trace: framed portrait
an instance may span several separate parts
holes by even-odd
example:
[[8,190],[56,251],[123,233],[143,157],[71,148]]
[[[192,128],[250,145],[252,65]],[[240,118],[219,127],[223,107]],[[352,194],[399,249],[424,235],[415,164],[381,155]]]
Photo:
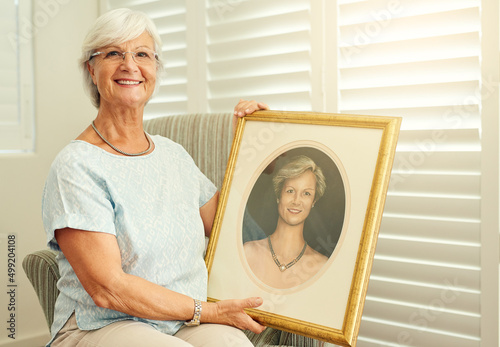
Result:
[[264,301],[260,308],[246,310],[248,314],[264,325],[344,346],[355,346],[359,328],[401,122],[401,118],[391,117],[277,111],[260,111],[240,119],[237,126],[210,240],[207,248],[206,261],[209,277],[208,293],[209,301],[260,296]]

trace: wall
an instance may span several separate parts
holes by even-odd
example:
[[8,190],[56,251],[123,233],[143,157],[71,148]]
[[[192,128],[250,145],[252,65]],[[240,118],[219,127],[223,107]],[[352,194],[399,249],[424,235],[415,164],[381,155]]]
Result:
[[[97,17],[99,5],[98,0],[34,0],[33,18],[23,18],[21,23],[30,23],[34,30],[36,146],[35,153],[18,155],[0,155],[0,235],[17,233],[16,255],[17,259],[16,279],[18,284],[16,296],[16,327],[15,340],[8,337],[9,332],[4,327],[6,323],[0,324],[0,346],[43,346],[48,340],[48,329],[37,298],[21,267],[21,262],[26,254],[45,247],[45,238],[42,226],[40,208],[41,196],[46,175],[53,158],[62,147],[81,132],[96,115],[96,111],[91,105],[82,89],[81,78],[77,66],[81,43],[89,26]],[[0,280],[0,321],[5,322],[9,319],[6,271],[2,270],[0,274],[4,274]],[[0,238],[0,264],[6,263],[7,254],[5,244],[6,236]]]

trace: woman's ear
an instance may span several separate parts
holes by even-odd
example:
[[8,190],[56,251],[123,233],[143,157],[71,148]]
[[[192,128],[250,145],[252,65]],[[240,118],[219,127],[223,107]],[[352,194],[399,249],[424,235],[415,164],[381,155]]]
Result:
[[87,70],[88,70],[90,74],[94,84],[96,85],[97,84],[95,79],[95,75],[93,66],[91,65],[89,61],[86,62]]

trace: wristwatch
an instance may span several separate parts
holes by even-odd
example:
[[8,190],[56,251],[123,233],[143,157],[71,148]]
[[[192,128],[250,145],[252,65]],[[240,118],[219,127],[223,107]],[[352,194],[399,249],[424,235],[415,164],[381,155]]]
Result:
[[184,323],[187,326],[196,326],[200,325],[200,323],[202,307],[201,301],[197,299],[194,299],[194,315],[192,319],[191,320]]

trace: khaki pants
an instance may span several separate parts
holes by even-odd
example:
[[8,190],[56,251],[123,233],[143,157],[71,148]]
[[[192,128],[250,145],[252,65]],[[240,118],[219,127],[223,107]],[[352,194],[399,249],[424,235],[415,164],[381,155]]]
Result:
[[196,327],[183,327],[173,336],[159,332],[154,328],[146,323],[129,320],[116,322],[97,330],[87,331],[80,330],[77,325],[74,313],[65,325],[60,331],[50,347],[114,347],[118,346],[123,347],[138,347],[142,346],[151,347],[244,347],[252,347],[252,344],[241,330],[229,326],[213,324],[202,324]]

